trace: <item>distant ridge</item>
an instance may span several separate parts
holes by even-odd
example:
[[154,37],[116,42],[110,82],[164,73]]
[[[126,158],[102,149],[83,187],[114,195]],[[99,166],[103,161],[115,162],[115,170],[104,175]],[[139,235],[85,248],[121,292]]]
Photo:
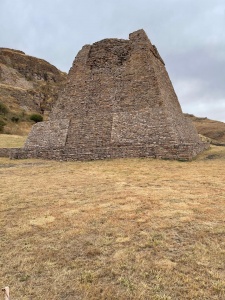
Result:
[[[59,70],[54,66],[42,59],[26,55],[23,51],[6,48],[0,48],[0,104],[5,105],[10,112],[19,116],[24,113],[28,114],[31,113],[38,113],[47,115],[50,111],[58,96],[58,92],[65,80],[67,75]],[[15,134],[20,133],[24,124],[20,123],[14,124],[8,120],[3,120],[6,132]]]

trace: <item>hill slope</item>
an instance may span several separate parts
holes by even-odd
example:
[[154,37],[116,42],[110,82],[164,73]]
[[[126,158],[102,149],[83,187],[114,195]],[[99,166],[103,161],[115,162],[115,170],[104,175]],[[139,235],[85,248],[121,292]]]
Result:
[[225,123],[213,120],[211,120],[207,118],[200,118],[193,115],[187,114],[184,115],[189,118],[192,121],[196,128],[199,134],[203,135],[211,139],[212,139],[214,144],[225,144]]
[[7,104],[8,108],[15,110],[22,109],[30,111],[39,111],[40,113],[50,109],[57,97],[59,88],[66,78],[66,74],[60,71],[54,66],[43,60],[27,55],[21,51],[3,48],[0,48],[0,87],[1,85],[0,99]]
[[[66,78],[66,73],[61,72],[55,67],[44,60],[26,55],[24,52],[16,50],[4,48],[0,48],[0,103],[4,104],[12,113],[26,113],[35,112],[48,114],[53,104],[56,100],[58,96],[58,92]],[[6,120],[7,125],[9,126],[8,120]]]

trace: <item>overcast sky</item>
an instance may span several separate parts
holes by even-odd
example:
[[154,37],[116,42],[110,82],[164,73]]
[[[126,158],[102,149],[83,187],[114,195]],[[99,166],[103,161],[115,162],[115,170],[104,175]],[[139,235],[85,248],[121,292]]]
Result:
[[152,43],[155,44],[166,64],[167,69],[184,112],[225,122],[225,0],[219,0],[79,0],[0,0],[0,47],[6,47],[21,50],[30,55],[42,58],[64,71],[68,72],[77,53],[86,44],[90,44],[105,38],[128,38],[129,33],[142,28],[145,30]]

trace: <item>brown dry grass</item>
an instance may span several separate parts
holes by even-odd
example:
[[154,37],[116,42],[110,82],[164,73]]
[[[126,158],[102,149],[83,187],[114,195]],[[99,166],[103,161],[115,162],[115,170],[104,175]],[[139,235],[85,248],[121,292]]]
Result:
[[4,134],[0,134],[0,148],[12,148],[23,147],[24,144],[27,137],[27,136],[12,135]]
[[192,162],[181,162],[146,159],[123,159],[87,162],[60,162],[37,160],[25,160],[11,161],[5,158],[0,158],[1,242],[1,256],[0,281],[2,286],[10,285],[12,299],[89,299],[143,299],[162,300],[225,299],[225,226],[224,222],[225,186],[225,147],[213,147]]
[[11,122],[7,122],[7,124],[8,125],[4,126],[4,132],[8,135],[13,135],[25,136],[25,140],[31,129],[31,128],[34,123],[30,122],[23,121],[18,123]]

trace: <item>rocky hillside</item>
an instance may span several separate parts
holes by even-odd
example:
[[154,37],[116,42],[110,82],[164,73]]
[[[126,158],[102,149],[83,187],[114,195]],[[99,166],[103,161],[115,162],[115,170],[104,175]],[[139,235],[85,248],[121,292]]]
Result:
[[[60,89],[66,78],[66,73],[61,72],[54,66],[44,60],[26,55],[24,52],[16,50],[4,48],[0,48],[0,104],[5,105],[10,112],[20,114],[28,114],[34,112],[47,115],[57,98],[59,89]],[[8,118],[4,121],[9,125]]]
[[207,118],[200,118],[190,114],[185,114],[185,116],[189,118],[192,121],[196,128],[199,134],[200,134],[211,139],[213,144],[220,145],[224,144],[225,146],[225,123],[213,120],[211,120]]
[[3,48],[0,48],[0,100],[7,105],[9,109],[15,110],[22,109],[29,111],[33,111],[42,113],[51,109],[52,104],[54,103],[57,97],[59,89],[66,77],[66,74],[60,71],[54,66],[43,60],[33,57],[27,55],[21,51]]

